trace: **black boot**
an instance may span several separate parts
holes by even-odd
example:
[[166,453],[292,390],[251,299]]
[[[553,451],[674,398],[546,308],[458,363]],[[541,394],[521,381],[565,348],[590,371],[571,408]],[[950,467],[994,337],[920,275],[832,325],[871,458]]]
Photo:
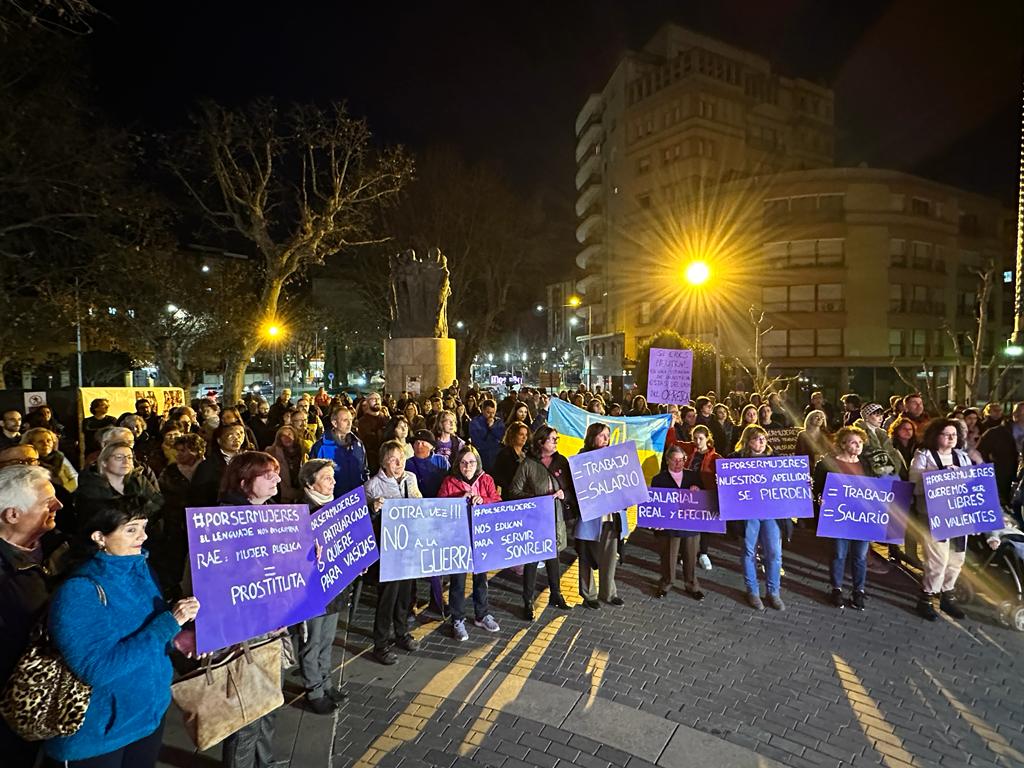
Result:
[[922,593],[919,598],[917,605],[917,611],[921,617],[929,621],[935,621],[938,617],[935,607],[935,596],[929,593]]
[[955,619],[960,620],[964,619],[965,615],[958,605],[953,592],[941,592],[940,603],[940,609],[945,613]]
[[524,600],[524,619],[529,622],[534,621],[535,617],[533,601],[531,600]]

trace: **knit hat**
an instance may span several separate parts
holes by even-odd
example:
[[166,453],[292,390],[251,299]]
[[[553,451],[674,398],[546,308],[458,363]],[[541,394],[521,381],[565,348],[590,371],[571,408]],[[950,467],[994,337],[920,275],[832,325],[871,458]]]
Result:
[[433,447],[436,447],[434,435],[428,430],[422,429],[416,431],[413,436],[412,442],[421,441],[426,442]]
[[884,410],[882,406],[876,403],[868,403],[860,408],[861,417],[866,418],[876,413],[880,413]]

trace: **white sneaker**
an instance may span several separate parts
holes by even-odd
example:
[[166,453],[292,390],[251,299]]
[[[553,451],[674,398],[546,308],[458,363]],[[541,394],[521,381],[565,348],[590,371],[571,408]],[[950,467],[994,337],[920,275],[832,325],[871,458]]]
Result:
[[698,564],[703,570],[712,571],[712,564],[707,554],[701,554],[698,559]]
[[500,631],[500,627],[492,615],[488,614],[481,619],[474,619],[474,625],[477,627],[482,628],[489,632],[496,632]]
[[465,626],[465,621],[462,619],[452,621],[452,632],[454,639],[460,642],[464,641],[468,639],[468,633]]

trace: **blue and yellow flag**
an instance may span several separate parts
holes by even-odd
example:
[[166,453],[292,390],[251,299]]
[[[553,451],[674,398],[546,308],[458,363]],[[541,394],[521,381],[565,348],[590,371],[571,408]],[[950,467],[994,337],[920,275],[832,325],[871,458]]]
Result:
[[559,432],[559,452],[566,456],[576,455],[582,448],[586,430],[591,423],[600,422],[609,426],[611,434],[611,445],[631,440],[636,443],[644,474],[648,482],[658,473],[667,435],[672,423],[672,414],[644,417],[615,417],[591,413],[557,398],[552,398],[549,403],[548,423]]

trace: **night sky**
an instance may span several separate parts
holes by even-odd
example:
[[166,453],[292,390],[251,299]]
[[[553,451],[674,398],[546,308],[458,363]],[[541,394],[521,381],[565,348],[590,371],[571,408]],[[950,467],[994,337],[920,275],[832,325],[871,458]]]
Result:
[[167,129],[180,124],[197,98],[208,97],[234,105],[265,94],[283,101],[347,101],[353,113],[365,115],[381,140],[404,143],[415,151],[435,145],[455,146],[469,159],[498,163],[510,181],[524,191],[542,188],[568,208],[574,200],[573,120],[587,96],[605,82],[624,48],[640,48],[664,21],[672,21],[768,57],[780,72],[823,82],[836,90],[837,163],[904,170],[1000,197],[1008,206],[1016,205],[1024,4],[1016,0],[971,3],[918,1],[834,3],[815,0],[668,2],[577,0],[524,3],[434,3],[278,2],[155,2],[96,3],[112,17],[99,23],[89,42],[100,101],[116,121]]

